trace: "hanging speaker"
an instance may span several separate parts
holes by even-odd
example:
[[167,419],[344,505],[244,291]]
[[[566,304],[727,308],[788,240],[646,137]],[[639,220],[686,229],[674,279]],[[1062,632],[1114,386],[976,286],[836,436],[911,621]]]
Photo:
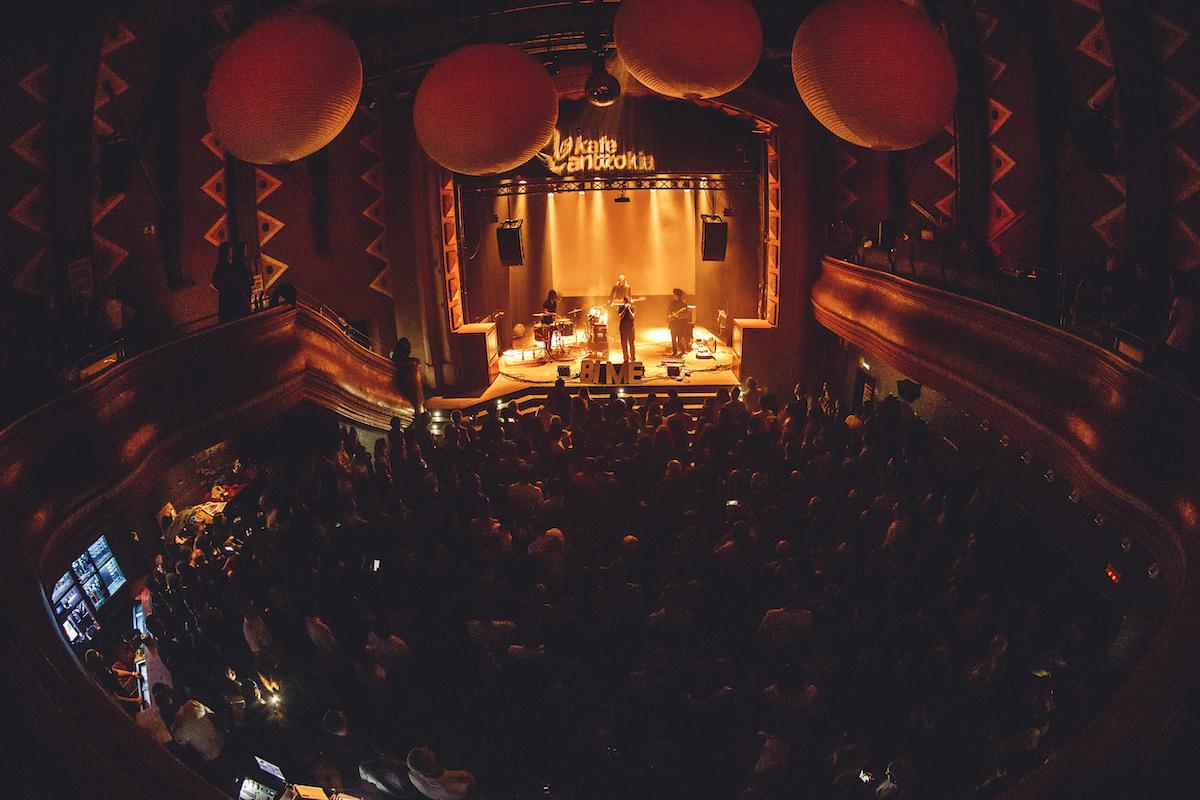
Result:
[[100,186],[100,195],[102,199],[129,191],[133,172],[137,156],[132,142],[124,136],[114,133],[100,141],[98,171]]
[[498,248],[501,263],[506,266],[518,266],[523,264],[523,251],[521,233],[523,221],[510,219],[500,224],[496,231]]
[[725,261],[728,235],[727,223],[718,215],[702,215],[702,261]]

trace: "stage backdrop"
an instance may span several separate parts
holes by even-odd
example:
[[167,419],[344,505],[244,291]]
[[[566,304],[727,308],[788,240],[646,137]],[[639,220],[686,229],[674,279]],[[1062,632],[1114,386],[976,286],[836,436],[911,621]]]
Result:
[[[618,274],[625,274],[636,295],[670,295],[674,288],[681,288],[689,295],[694,294],[696,281],[696,208],[694,192],[681,190],[663,191],[642,190],[628,193],[628,203],[616,203],[614,192],[563,193],[548,196],[546,224],[544,230],[551,256],[553,285],[561,295],[573,297],[607,296]],[[535,237],[541,231],[532,226],[526,235]]]

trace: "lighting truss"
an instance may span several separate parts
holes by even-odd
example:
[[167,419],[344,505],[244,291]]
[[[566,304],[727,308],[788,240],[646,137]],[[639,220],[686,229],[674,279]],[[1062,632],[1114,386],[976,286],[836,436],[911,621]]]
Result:
[[641,177],[599,177],[579,179],[562,179],[506,182],[487,186],[461,186],[461,191],[466,194],[497,197],[531,194],[545,194],[592,191],[688,190],[712,191],[750,189],[757,190],[760,186],[761,176],[757,173],[728,173],[719,175],[680,175]]

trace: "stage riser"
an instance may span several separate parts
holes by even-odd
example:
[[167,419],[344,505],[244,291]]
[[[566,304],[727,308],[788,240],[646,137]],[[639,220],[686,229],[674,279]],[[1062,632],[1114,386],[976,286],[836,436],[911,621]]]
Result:
[[[654,386],[638,385],[624,387],[624,397],[643,401],[651,392],[665,402],[668,390],[675,389],[688,411],[694,413],[701,409],[705,400],[722,388],[728,390],[730,386],[717,384],[702,386],[689,385],[684,391],[673,385],[658,385]],[[504,407],[516,400],[518,410],[522,415],[535,412],[543,406],[548,396],[548,389],[539,387],[512,393],[464,407],[458,407],[466,417],[491,414]],[[435,421],[449,420],[450,407],[439,407],[434,398],[427,406],[435,416]],[[616,387],[588,387],[593,400],[607,400]],[[568,391],[573,398],[577,394],[579,387],[569,387]]]

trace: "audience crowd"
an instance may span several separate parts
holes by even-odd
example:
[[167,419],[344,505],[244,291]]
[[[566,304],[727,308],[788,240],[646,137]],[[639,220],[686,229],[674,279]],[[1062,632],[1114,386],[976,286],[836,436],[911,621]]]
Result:
[[370,444],[318,412],[294,413],[246,443],[222,482],[237,492],[213,522],[171,526],[147,584],[153,601],[147,642],[171,675],[154,686],[155,707],[139,711],[127,698],[128,650],[87,659],[123,707],[211,781],[230,791],[254,754],[279,765],[297,782],[351,788],[363,797],[906,798],[989,796],[1037,766],[1078,729],[1116,685],[1105,655],[1113,634],[1102,609],[1061,599],[1063,581],[989,476],[964,467],[903,403],[892,398],[846,419],[828,396],[778,398],[760,388],[721,390],[690,411],[678,397],[600,398],[559,386],[536,412],[507,407],[473,422],[456,412],[437,434],[427,413]]

